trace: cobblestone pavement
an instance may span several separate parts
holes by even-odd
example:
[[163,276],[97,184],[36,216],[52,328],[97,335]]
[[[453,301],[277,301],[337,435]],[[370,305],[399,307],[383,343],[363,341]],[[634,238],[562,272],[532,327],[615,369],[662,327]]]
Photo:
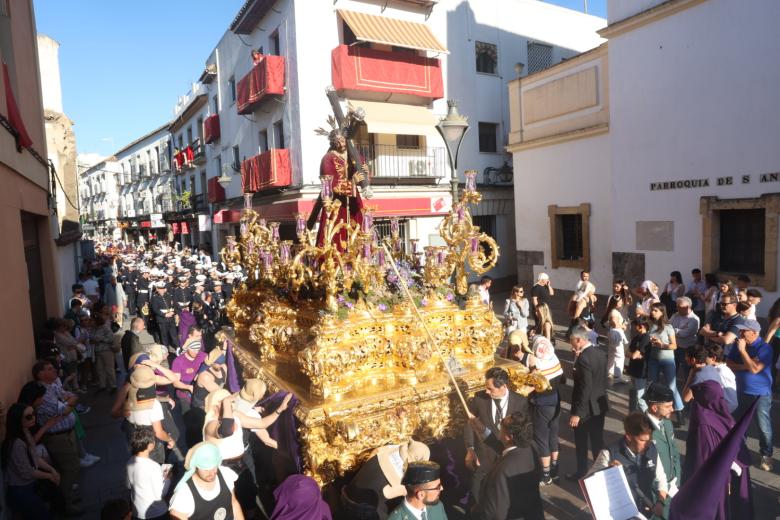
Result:
[[[82,400],[93,409],[82,418],[87,434],[85,441],[86,450],[101,457],[101,461],[94,466],[81,470],[80,487],[87,512],[83,519],[99,519],[100,506],[111,498],[127,496],[125,484],[125,465],[129,455],[124,436],[120,431],[120,420],[110,418],[109,411],[114,397],[104,394],[95,395],[91,390]],[[576,484],[562,478],[558,484],[542,488],[546,517],[560,519],[586,519],[590,516]],[[755,518],[766,519],[776,518],[780,509],[780,459],[775,451],[775,466],[773,472],[765,472],[754,466],[751,471],[754,487]],[[628,410],[628,385],[617,384],[609,392],[611,409],[606,422],[605,442],[611,442],[619,438],[622,431],[622,419]],[[563,412],[561,418],[561,476],[574,470],[574,448],[572,431],[567,427],[571,387],[567,386],[563,391]],[[562,338],[563,329],[558,331],[557,349],[571,386],[570,377],[572,358],[570,347]],[[773,411],[775,432],[780,432],[780,401],[775,397]],[[750,431],[748,446],[758,461],[758,443],[755,431]],[[683,453],[687,428],[676,429],[679,447]],[[145,334],[141,343],[152,343],[151,337]],[[775,434],[775,444],[777,447],[780,434]]]

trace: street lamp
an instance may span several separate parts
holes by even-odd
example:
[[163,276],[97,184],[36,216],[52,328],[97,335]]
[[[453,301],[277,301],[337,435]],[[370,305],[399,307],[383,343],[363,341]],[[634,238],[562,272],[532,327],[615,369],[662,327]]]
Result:
[[448,112],[446,117],[442,118],[436,126],[445,143],[451,168],[452,205],[457,203],[458,188],[457,159],[462,141],[469,127],[468,119],[458,113],[457,106],[455,100],[447,100]]

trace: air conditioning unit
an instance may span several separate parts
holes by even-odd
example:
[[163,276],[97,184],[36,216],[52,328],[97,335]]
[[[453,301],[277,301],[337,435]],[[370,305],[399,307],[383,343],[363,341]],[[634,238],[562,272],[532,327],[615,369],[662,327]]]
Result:
[[409,160],[409,176],[425,176],[427,171],[427,165],[425,160]]

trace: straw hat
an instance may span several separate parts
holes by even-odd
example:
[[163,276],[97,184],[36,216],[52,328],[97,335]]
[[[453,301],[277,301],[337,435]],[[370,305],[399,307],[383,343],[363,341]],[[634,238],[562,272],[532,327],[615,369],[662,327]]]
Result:
[[405,496],[406,492],[405,488],[401,483],[404,472],[410,463],[428,460],[430,456],[430,449],[423,443],[410,439],[408,442],[397,445],[389,445],[381,447],[376,450],[377,459],[381,470],[389,484],[385,486],[382,491],[385,498],[390,499]]
[[[207,366],[211,366],[216,363],[222,364],[225,363],[224,356],[225,353],[219,348],[214,348],[208,355],[204,362]],[[220,357],[222,359],[220,362]]]
[[247,410],[253,408],[257,403],[265,395],[267,388],[265,382],[260,379],[248,379],[245,383],[243,388],[238,393],[238,400],[240,400],[239,405],[241,409]]

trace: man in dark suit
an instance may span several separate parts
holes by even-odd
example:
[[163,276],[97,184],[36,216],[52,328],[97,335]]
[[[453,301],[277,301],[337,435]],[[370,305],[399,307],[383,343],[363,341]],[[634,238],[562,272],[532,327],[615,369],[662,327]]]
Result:
[[589,466],[587,455],[589,442],[594,461],[603,447],[604,420],[608,409],[608,401],[606,392],[607,380],[607,361],[606,354],[590,343],[588,330],[578,326],[573,328],[570,334],[570,342],[576,357],[574,365],[572,403],[569,425],[574,431],[577,464],[576,473],[566,475],[569,479],[578,480],[586,475]]
[[502,449],[500,457],[484,480],[479,497],[479,501],[474,511],[477,519],[484,520],[544,520],[543,506],[539,489],[540,470],[539,459],[536,455],[533,446],[533,425],[529,414],[515,413],[502,419],[499,435]]
[[136,317],[131,320],[130,329],[126,331],[121,340],[121,348],[125,369],[129,369],[129,358],[134,354],[142,351],[142,347],[140,341],[140,334],[145,328],[145,323],[142,317]]
[[[511,414],[516,413],[529,416],[529,406],[528,399],[508,389],[509,375],[505,370],[499,367],[493,367],[485,372],[485,390],[477,393],[472,400],[469,407],[473,415],[477,417],[489,432],[498,439],[501,420]],[[500,455],[484,442],[485,436],[475,435],[473,429],[467,426],[464,431],[464,441],[467,451],[465,461],[467,467],[474,472],[471,484],[471,493],[473,498],[477,499],[482,481],[498,459]]]

